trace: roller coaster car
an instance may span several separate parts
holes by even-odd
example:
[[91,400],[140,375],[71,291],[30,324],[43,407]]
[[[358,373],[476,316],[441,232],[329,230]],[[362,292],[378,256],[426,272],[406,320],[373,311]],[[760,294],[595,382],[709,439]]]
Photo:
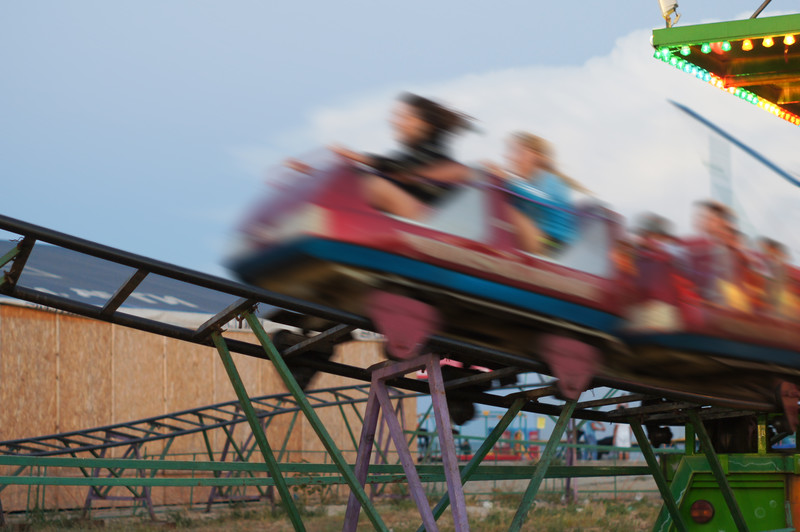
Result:
[[[362,174],[352,166],[332,159],[312,165],[316,170],[306,174],[283,168],[271,176],[269,194],[257,204],[241,226],[241,244],[229,266],[242,280],[285,294],[367,316],[387,338],[387,352],[398,359],[413,356],[433,332],[532,358],[547,365],[565,397],[578,397],[594,376],[623,387],[702,397],[711,404],[738,404],[743,401],[780,405],[796,420],[798,388],[794,383],[800,382],[800,333],[794,320],[757,311],[745,312],[701,298],[699,292],[712,276],[709,244],[699,240],[683,247],[695,263],[693,279],[681,274],[666,253],[631,252],[632,269],[620,257],[621,217],[602,207],[588,204],[575,210],[579,235],[553,259],[519,251],[508,215],[509,192],[492,177],[476,173],[474,181],[457,189],[438,210],[422,221],[403,219],[373,209],[362,196]],[[461,361],[495,370],[490,360],[470,360],[461,354]]]
[[[495,179],[475,171],[475,180],[456,189],[426,220],[416,221],[389,215],[370,206],[362,193],[364,174],[351,165],[329,158],[310,165],[315,169],[307,174],[283,168],[270,175],[268,195],[257,204],[241,226],[241,242],[229,265],[242,280],[275,291],[370,317],[387,339],[388,353],[402,359],[412,356],[433,332],[530,356],[549,364],[566,395],[579,394],[596,372],[600,354],[593,346],[607,342],[609,333],[618,327],[622,310],[611,252],[621,228],[619,216],[602,207],[590,204],[575,210],[579,236],[555,258],[536,257],[516,249],[513,228],[508,219],[508,195]],[[558,356],[568,350],[570,357]],[[479,359],[481,366],[492,366]]]
[[628,302],[626,320],[618,333],[633,355],[624,361],[627,369],[643,377],[658,376],[664,379],[674,377],[673,389],[700,390],[709,395],[768,402],[782,406],[794,428],[797,418],[797,401],[800,396],[796,383],[800,382],[800,270],[786,266],[781,281],[767,280],[751,268],[734,282],[724,280],[727,276],[719,273],[731,269],[737,259],[731,251],[702,238],[694,238],[671,250],[663,248],[638,253],[634,273],[626,280],[633,288],[627,292],[633,299]]

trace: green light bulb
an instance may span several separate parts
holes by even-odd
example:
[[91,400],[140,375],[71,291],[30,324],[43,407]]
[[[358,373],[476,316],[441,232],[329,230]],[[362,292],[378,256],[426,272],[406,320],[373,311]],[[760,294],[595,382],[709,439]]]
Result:
[[703,43],[701,47],[701,51],[703,54],[707,54],[711,52],[711,47],[710,43]]
[[730,51],[731,49],[731,45],[729,41],[724,41],[723,43],[722,41],[721,49],[726,52]]
[[681,55],[686,56],[688,56],[691,52],[691,50],[689,46],[687,45],[683,45],[680,50]]

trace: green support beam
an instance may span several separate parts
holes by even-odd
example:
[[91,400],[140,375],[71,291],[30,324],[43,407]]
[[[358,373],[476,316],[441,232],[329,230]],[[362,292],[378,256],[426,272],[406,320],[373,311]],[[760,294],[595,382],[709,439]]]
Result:
[[727,504],[733,520],[740,532],[748,532],[748,527],[734,494],[727,480],[725,472],[701,420],[700,420],[696,410],[689,410],[688,414],[694,428],[694,430],[700,440],[701,448],[707,459],[713,475],[718,483],[724,499]]
[[[146,470],[205,472],[239,472],[268,473],[269,469],[265,463],[224,462],[115,458],[82,458],[0,455],[0,466],[19,467],[15,472],[18,476],[24,469],[37,467],[78,469],[82,467],[112,468],[131,471]],[[639,476],[649,474],[648,466],[549,466],[545,478],[628,476]],[[490,465],[476,467],[471,478],[477,480],[507,480],[530,479],[537,470],[537,466],[523,465]],[[759,471],[793,473],[795,467],[794,456],[782,457],[766,457],[762,460],[739,460],[732,457],[729,461],[730,470],[738,472]],[[340,473],[338,467],[329,463],[280,463],[281,473],[305,474],[309,477],[294,477],[306,481],[313,480],[314,476]],[[401,464],[372,464],[369,468],[370,475],[403,475]],[[428,478],[444,479],[441,466],[433,464],[418,464],[417,469]],[[705,472],[709,471],[702,456],[690,461],[693,471]],[[12,479],[18,477],[14,473],[2,477],[7,480],[0,484],[15,484]],[[118,476],[118,478],[136,483],[135,478]],[[273,485],[272,480],[261,478],[265,485]],[[42,485],[48,479],[42,476]],[[287,483],[292,479],[286,478]]]
[[665,507],[669,513],[675,526],[679,532],[688,532],[687,526],[680,513],[678,504],[669,487],[651,445],[644,432],[641,423],[635,420],[631,422],[631,427],[639,445],[640,449],[650,469],[650,471],[662,497]]
[[0,269],[13,261],[12,267],[0,277],[0,289],[6,289],[15,285],[35,244],[36,239],[26,235],[19,243],[0,258]]
[[289,391],[293,396],[319,438],[362,507],[370,521],[377,530],[388,531],[388,529],[356,477],[352,467],[347,463],[322,423],[286,364],[256,316],[251,312],[246,312],[242,314],[255,334],[262,347]]
[[0,268],[4,267],[7,264],[13,260],[20,252],[20,245],[14,247],[4,254],[5,255],[0,256]]
[[[132,477],[107,477],[97,478],[75,477],[60,477],[39,475],[10,477],[0,475],[0,483],[12,485],[41,486],[82,486],[123,487],[127,488],[131,486],[164,487],[196,487],[200,486],[211,487],[276,486],[276,479],[271,477],[263,477],[259,478],[251,477],[226,478],[210,477],[158,477],[154,478]],[[286,485],[298,486],[321,485],[319,486],[347,484],[341,477],[293,477],[285,479]],[[372,475],[367,481],[372,484],[400,483],[405,481],[405,475],[401,474],[391,475]],[[422,482],[441,482],[444,477],[420,476]]]
[[305,531],[304,525],[275,458],[269,445],[266,435],[256,414],[226,343],[224,339],[218,332],[213,332],[212,340],[219,354],[251,429],[271,475],[274,479],[283,504],[295,529],[299,531]]
[[512,522],[509,532],[515,532],[520,530],[534,501],[539,488],[550,464],[574,410],[576,405],[576,401],[568,401],[563,406],[562,411],[539,461],[536,466],[534,475],[530,482]]

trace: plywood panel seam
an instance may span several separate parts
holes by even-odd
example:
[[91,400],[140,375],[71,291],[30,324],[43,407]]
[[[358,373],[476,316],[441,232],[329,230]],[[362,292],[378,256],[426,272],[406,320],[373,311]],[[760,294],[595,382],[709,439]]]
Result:
[[115,342],[117,326],[113,324],[111,326],[111,370],[110,377],[112,381],[110,388],[111,414],[111,422],[112,424],[117,422],[116,413],[116,409],[115,392],[116,388],[114,380],[115,372],[115,362],[117,354]]
[[167,414],[168,412],[167,398],[168,394],[167,385],[168,387],[167,362],[167,337],[162,335],[162,414]]
[[61,372],[60,368],[61,356],[61,326],[62,316],[57,314],[56,317],[56,340],[55,345],[56,349],[55,358],[56,372],[55,370],[56,386],[56,424],[55,428],[56,432],[61,432]]
[[[0,305],[0,387],[1,387],[3,383],[7,382],[4,373],[3,369],[5,364],[3,358],[5,353],[4,348],[5,345],[3,341],[3,314],[2,310],[4,307]],[[2,414],[0,414],[0,427],[5,424],[5,420]],[[2,388],[0,388],[0,392],[0,397],[2,397]],[[0,436],[3,434],[0,432]]]

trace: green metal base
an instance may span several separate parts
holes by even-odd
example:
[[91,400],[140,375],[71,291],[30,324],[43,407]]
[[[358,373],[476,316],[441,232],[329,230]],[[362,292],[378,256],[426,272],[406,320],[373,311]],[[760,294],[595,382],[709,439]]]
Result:
[[[662,471],[653,476],[662,479],[659,485],[665,503],[653,528],[654,531],[687,530],[793,530],[789,497],[789,485],[792,477],[800,474],[800,455],[767,454],[766,417],[759,415],[758,454],[717,454],[697,412],[693,410],[687,413],[691,422],[687,424],[686,453],[682,455],[667,455],[663,457]],[[707,501],[714,509],[712,520],[704,524],[698,523],[691,518],[691,506],[698,501]],[[633,425],[638,438],[644,436],[640,426]],[[697,454],[695,447],[698,442],[701,454]]]

